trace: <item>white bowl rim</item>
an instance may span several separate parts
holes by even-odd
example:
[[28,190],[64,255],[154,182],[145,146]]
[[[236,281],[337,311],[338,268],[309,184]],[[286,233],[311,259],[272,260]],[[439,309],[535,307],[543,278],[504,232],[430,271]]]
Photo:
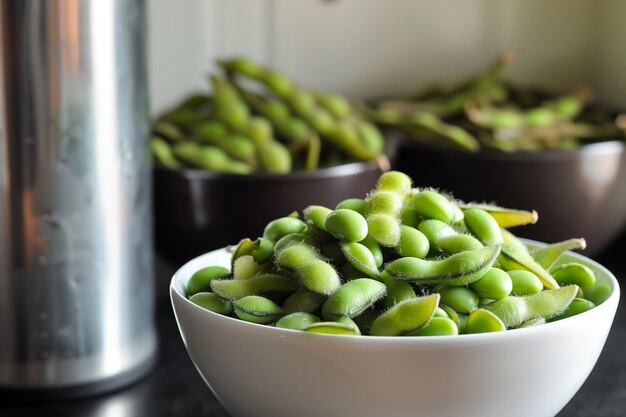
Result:
[[[569,256],[578,259],[602,272],[610,281],[612,288],[611,294],[604,302],[592,309],[574,316],[565,319],[525,328],[519,328],[512,331],[442,336],[419,337],[351,335],[312,333],[253,323],[222,315],[203,308],[191,302],[185,295],[180,293],[176,287],[176,283],[184,278],[181,270],[191,263],[199,262],[204,258],[214,253],[226,249],[220,248],[203,254],[188,261],[175,272],[170,283],[170,295],[175,314],[176,310],[174,300],[175,296],[191,307],[197,309],[210,316],[215,320],[225,320],[231,322],[235,326],[242,326],[256,332],[266,332],[270,335],[285,337],[294,337],[317,338],[331,338],[344,341],[353,340],[367,340],[367,344],[374,343],[393,344],[397,346],[428,345],[444,343],[448,345],[457,343],[476,342],[494,343],[504,338],[527,337],[533,333],[548,331],[558,331],[557,326],[570,326],[576,320],[586,318],[597,320],[606,315],[610,309],[616,309],[620,295],[620,288],[618,280],[608,269],[597,262],[580,254],[569,251],[564,252]],[[523,242],[538,246],[545,246],[546,243],[520,238]],[[608,314],[613,319],[614,313]]]

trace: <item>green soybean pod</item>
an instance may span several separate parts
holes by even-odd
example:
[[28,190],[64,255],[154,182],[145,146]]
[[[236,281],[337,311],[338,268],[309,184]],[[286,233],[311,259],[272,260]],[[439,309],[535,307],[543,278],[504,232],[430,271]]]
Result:
[[312,237],[307,234],[299,233],[293,233],[286,235],[280,239],[274,244],[273,249],[272,255],[280,252],[285,248],[292,245],[297,244],[305,244],[310,247],[316,247],[316,242],[313,237]]
[[446,223],[449,223],[453,221],[455,217],[455,212],[450,201],[442,195],[434,191],[428,190],[424,190],[413,196],[412,202],[412,206],[415,211],[426,218],[439,220]]
[[303,212],[304,217],[307,222],[312,225],[325,232],[327,231],[325,224],[326,219],[332,210],[326,207],[317,205],[311,205],[306,208]]
[[234,260],[233,263],[232,275],[234,280],[243,280],[252,278],[259,270],[259,266],[254,260],[253,255],[243,255]]
[[544,268],[550,268],[557,259],[567,250],[582,249],[586,249],[586,241],[582,238],[577,238],[573,239],[570,239],[534,249],[530,252],[535,261]]
[[431,294],[426,296],[409,299],[401,302],[395,305],[377,317],[371,325],[370,334],[374,336],[395,336],[407,334],[419,330],[431,320],[438,305],[440,297],[439,294]]
[[499,246],[491,246],[475,250],[462,252],[441,260],[427,260],[409,257],[404,257],[389,263],[385,266],[385,271],[395,278],[420,284],[443,284],[455,286],[460,286],[469,284],[480,279],[495,262],[500,251]]
[[361,335],[360,328],[350,319],[344,317],[334,322],[330,321],[314,323],[310,325],[303,329],[306,332],[311,333],[334,334],[346,335],[359,336]]
[[506,327],[502,320],[495,314],[490,311],[482,309],[478,309],[471,312],[468,317],[466,327],[466,333],[470,334],[475,333],[481,333],[505,331]]
[[339,277],[333,266],[322,260],[314,249],[304,244],[295,244],[286,247],[279,252],[275,253],[275,261],[277,265],[293,270],[296,274],[301,285],[308,290],[323,295],[330,295],[342,285]]
[[292,167],[292,160],[291,155],[286,147],[281,143],[273,140],[265,145],[257,148],[259,155],[259,159],[263,168],[269,172],[280,173],[287,173],[291,171]]
[[318,102],[338,119],[343,119],[349,116],[351,107],[349,101],[343,97],[337,94],[325,93],[317,96]]
[[277,320],[286,313],[283,309],[272,301],[263,297],[254,295],[250,295],[237,300],[233,302],[235,313],[241,320],[259,324],[268,324]]
[[325,227],[328,233],[340,240],[348,242],[358,242],[366,238],[368,233],[368,228],[366,219],[358,212],[348,209],[337,209],[328,214],[325,220]]
[[206,309],[213,312],[224,315],[228,315],[233,312],[233,308],[232,303],[228,301],[221,298],[215,294],[210,292],[199,292],[190,297],[190,301],[197,305]]
[[438,245],[439,240],[446,237],[453,236],[457,234],[456,230],[446,223],[442,221],[435,219],[428,219],[420,222],[418,226],[418,230],[424,234],[427,238],[431,247],[434,248],[439,248]]
[[365,246],[372,254],[374,256],[375,264],[377,268],[381,267],[384,261],[383,255],[382,251],[380,247],[373,238],[368,236],[359,243]]
[[567,308],[563,312],[549,320],[551,321],[555,321],[574,316],[594,308],[595,304],[588,300],[580,298],[574,298]]
[[395,247],[395,251],[402,257],[406,256],[420,258],[424,258],[427,256],[430,249],[430,244],[428,239],[424,233],[412,227],[404,225],[400,225],[400,243]]
[[554,288],[559,288],[559,285],[553,277],[542,267],[534,260],[527,250],[523,250],[515,244],[506,243],[502,245],[501,253],[498,261],[503,270],[521,269],[525,269],[536,275],[542,282],[545,288],[551,289]]
[[433,318],[438,317],[440,317],[449,318],[449,317],[445,310],[444,311],[441,307],[437,307],[437,308],[434,313]]
[[469,313],[478,308],[479,298],[477,294],[469,288],[463,287],[459,287],[437,286],[433,291],[440,294],[441,299],[440,302],[450,307],[460,313]]
[[276,71],[271,70],[263,72],[262,77],[263,82],[274,92],[279,96],[284,98],[290,95],[295,88],[292,82],[289,78],[282,74]]
[[439,249],[444,253],[450,254],[454,254],[470,250],[475,250],[483,248],[483,244],[479,240],[472,236],[468,234],[457,234],[443,237],[437,240],[437,245]]
[[288,312],[301,312],[312,313],[319,309],[326,299],[326,296],[311,292],[301,288],[288,297],[283,303],[283,309]]
[[429,322],[429,323],[420,329],[414,332],[408,333],[407,336],[453,336],[459,334],[458,326],[455,322],[446,316],[447,317],[433,317]]
[[151,149],[153,154],[158,162],[162,165],[168,168],[173,169],[177,169],[183,166],[175,157],[169,145],[163,140],[158,137],[153,137],[151,140]]
[[267,224],[263,233],[263,237],[272,241],[276,242],[286,235],[303,232],[307,229],[307,225],[302,221],[298,219],[290,217],[285,217],[276,219]]
[[491,267],[486,274],[477,281],[470,284],[470,288],[481,298],[492,299],[494,300],[506,297],[512,292],[513,286],[511,277],[504,271],[498,268]]
[[371,326],[373,322],[378,316],[381,312],[375,308],[371,308],[364,311],[359,315],[353,318],[354,323],[358,326],[361,333],[365,335],[369,335]]
[[379,277],[379,273],[374,256],[367,247],[357,242],[342,242],[340,245],[342,252],[349,263],[353,265],[358,270],[370,277],[375,278]]
[[494,218],[489,213],[484,210],[476,208],[472,208],[464,210],[464,221],[468,231],[478,238],[484,245],[495,245],[504,243],[500,227]]
[[357,123],[357,131],[362,142],[365,147],[371,151],[376,153],[380,153],[384,152],[385,146],[385,140],[376,126],[368,122],[360,121],[362,122]]
[[550,273],[558,283],[562,286],[574,284],[579,286],[584,291],[588,291],[595,285],[596,279],[594,272],[587,266],[577,262],[571,262],[557,266],[549,271]]
[[536,294],[543,290],[543,285],[540,279],[530,271],[524,270],[510,270],[506,272],[510,276],[512,283],[512,290],[510,294],[520,296]]
[[211,290],[222,298],[233,301],[250,295],[261,294],[290,294],[298,289],[297,283],[289,277],[273,274],[262,274],[246,279],[218,279],[212,280],[210,284]]
[[251,254],[255,261],[259,264],[263,264],[271,260],[274,250],[274,241],[267,238],[262,237],[258,239],[258,246],[252,249]]
[[322,317],[326,320],[335,320],[341,317],[353,317],[357,316],[370,307],[385,295],[386,291],[386,286],[381,282],[367,278],[360,278],[348,282],[344,284],[330,296],[322,306]]
[[312,314],[305,312],[295,312],[286,315],[278,319],[275,325],[278,328],[282,328],[296,330],[303,330],[312,324],[320,322],[320,319],[316,316]]
[[515,327],[533,318],[540,316],[548,320],[560,314],[567,308],[578,292],[579,288],[575,285],[546,290],[536,294],[525,296],[509,296],[493,302],[483,308],[497,315],[507,327]]
[[186,289],[186,294],[188,298],[199,292],[210,292],[211,290],[210,284],[213,279],[224,279],[230,277],[230,271],[224,267],[214,266],[210,266],[201,269],[195,272],[189,280]]
[[258,63],[253,60],[249,58],[244,57],[242,58],[238,58],[228,63],[228,66],[234,71],[255,78],[263,76],[264,71]]
[[366,215],[367,211],[367,203],[365,200],[358,198],[350,198],[344,200],[337,204],[336,209],[348,209],[353,210],[359,213],[364,216]]
[[412,184],[411,178],[407,175],[399,171],[389,171],[384,173],[380,176],[376,186],[377,190],[387,191],[391,191],[398,194],[403,195],[407,193],[411,190]]

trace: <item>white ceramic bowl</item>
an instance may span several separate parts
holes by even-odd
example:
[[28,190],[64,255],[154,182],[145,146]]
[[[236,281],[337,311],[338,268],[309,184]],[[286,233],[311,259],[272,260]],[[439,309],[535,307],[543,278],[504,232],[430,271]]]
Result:
[[196,258],[184,265],[173,277],[170,288],[172,301],[179,328],[192,361],[217,398],[233,417],[264,416],[283,417],[381,417],[409,416],[448,417],[460,416],[503,417],[551,417],[556,415],[575,394],[591,372],[602,350],[613,320],[619,300],[619,284],[607,269],[583,256],[571,253],[564,255],[560,261],[574,260],[585,263],[595,271],[599,280],[610,283],[613,289],[611,297],[596,308],[571,318],[539,326],[499,333],[430,337],[380,337],[313,334],[253,324],[213,313],[195,305],[183,297],[187,281],[196,270],[209,265],[229,265],[230,255],[221,249]]

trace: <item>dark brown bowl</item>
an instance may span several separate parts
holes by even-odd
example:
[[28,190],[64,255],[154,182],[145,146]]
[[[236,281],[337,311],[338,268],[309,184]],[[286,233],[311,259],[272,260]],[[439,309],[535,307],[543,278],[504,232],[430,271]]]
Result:
[[514,229],[515,234],[541,241],[552,242],[574,237],[585,237],[589,246],[584,255],[591,256],[597,255],[618,236],[626,223],[626,147],[623,141],[611,141],[586,145],[575,151],[554,151],[506,153],[485,150],[475,154],[457,151],[443,150],[416,144],[407,139],[395,138],[391,160],[393,169],[403,171],[412,177],[416,186],[434,186],[452,192],[457,198],[467,201],[481,201],[496,202],[500,205],[515,208],[537,210],[540,219],[537,224]]
[[196,169],[172,170],[158,167],[154,169],[155,238],[157,250],[172,260],[183,261],[213,249],[236,243],[242,238],[260,236],[266,224],[273,219],[287,215],[293,211],[300,211],[309,205],[316,204],[333,207],[341,200],[353,197],[363,198],[374,186],[381,172],[375,163],[352,163],[308,172],[295,172],[288,175],[266,174],[240,175],[222,174]]

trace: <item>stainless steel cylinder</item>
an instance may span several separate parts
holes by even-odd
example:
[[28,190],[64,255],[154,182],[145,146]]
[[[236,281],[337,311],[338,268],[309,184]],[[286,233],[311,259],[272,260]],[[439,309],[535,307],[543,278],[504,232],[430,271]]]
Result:
[[153,316],[154,291],[151,225],[151,192],[148,145],[149,124],[147,102],[145,46],[145,6],[143,0],[0,0],[2,89],[0,132],[0,389],[67,389],[72,393],[95,391],[128,382],[147,368],[154,357],[156,344]]

